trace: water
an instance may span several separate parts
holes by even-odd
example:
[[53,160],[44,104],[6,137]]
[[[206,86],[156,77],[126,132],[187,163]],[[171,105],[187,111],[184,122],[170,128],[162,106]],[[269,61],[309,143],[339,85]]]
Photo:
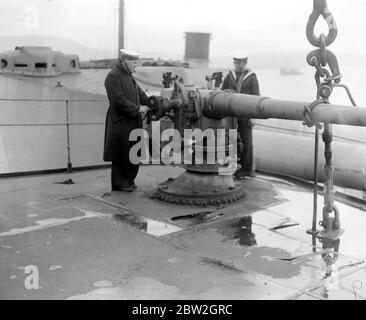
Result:
[[[275,99],[286,100],[293,100],[309,102],[315,100],[316,94],[316,84],[314,78],[315,72],[315,68],[308,65],[305,63],[297,69],[303,73],[299,75],[280,75],[280,68],[260,68],[252,67],[249,62],[248,67],[256,73],[260,87],[261,95]],[[355,61],[352,61],[347,64],[340,62],[340,69],[342,76],[341,83],[348,86],[356,102],[360,106],[366,106],[366,93],[364,89],[366,82],[366,66],[357,65]],[[214,68],[205,72],[199,69],[189,69],[191,82],[195,83],[199,86],[204,86],[207,84],[202,74],[211,74],[216,71],[221,71],[225,77],[229,69],[219,68]],[[335,88],[330,99],[331,103],[343,105],[352,105],[344,88]]]
[[163,222],[162,222],[145,217],[132,214],[114,214],[113,217],[118,223],[122,224],[126,224],[146,233],[154,236],[158,237],[172,233],[183,230],[182,228]]
[[[288,100],[294,100],[310,102],[315,100],[316,92],[316,86],[314,78],[315,70],[311,67],[304,64],[304,67],[297,69],[304,73],[300,75],[281,75],[279,68],[254,69],[257,75],[260,86],[261,95],[275,99]],[[366,67],[362,67],[353,65],[344,66],[340,65],[340,69],[343,76],[341,83],[346,84],[349,88],[358,106],[366,106],[366,94],[364,87],[366,84]],[[330,98],[331,103],[342,105],[352,105],[344,89],[340,88],[335,88]]]

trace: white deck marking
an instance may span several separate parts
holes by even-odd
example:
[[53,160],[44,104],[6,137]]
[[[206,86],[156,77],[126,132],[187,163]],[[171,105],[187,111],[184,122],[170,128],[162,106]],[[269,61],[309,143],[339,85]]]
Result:
[[61,218],[52,218],[36,221],[37,225],[33,225],[28,227],[20,228],[15,228],[5,232],[0,233],[0,237],[4,237],[27,233],[57,226],[63,225],[82,220],[86,219],[95,218],[102,218],[106,217],[110,215],[92,211],[87,211],[80,209],[84,214],[83,216],[79,216],[67,219]]

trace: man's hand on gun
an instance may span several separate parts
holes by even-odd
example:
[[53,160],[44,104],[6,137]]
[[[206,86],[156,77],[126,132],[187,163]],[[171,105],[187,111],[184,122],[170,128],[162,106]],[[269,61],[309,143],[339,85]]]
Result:
[[142,105],[143,106],[140,106],[139,112],[144,115],[145,114],[150,110],[150,108],[146,106]]
[[159,96],[154,96],[154,95],[149,97],[149,101],[148,104],[150,108],[150,110],[149,110],[153,116],[153,119],[156,120],[160,119],[163,115],[164,116],[166,110],[169,106],[169,100],[167,99],[165,99]]

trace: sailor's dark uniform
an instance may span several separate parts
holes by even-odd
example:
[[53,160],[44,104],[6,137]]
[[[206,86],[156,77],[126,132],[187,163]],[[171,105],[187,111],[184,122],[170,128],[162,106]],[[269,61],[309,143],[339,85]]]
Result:
[[112,161],[112,172],[111,174],[112,190],[118,190],[121,188],[127,188],[134,184],[134,180],[137,175],[139,169],[139,165],[131,163],[129,156],[130,149],[136,142],[129,142],[129,136],[131,131],[137,128],[142,128],[142,118],[139,112],[140,105],[148,105],[148,97],[138,85],[130,72],[124,66],[120,61],[107,76],[105,82],[105,86],[110,104],[106,119],[104,148],[103,161]]
[[[230,70],[230,71],[226,76],[223,82],[221,90],[229,89],[235,92],[239,93],[255,95],[260,95],[259,84],[257,79],[256,74],[249,69],[245,67],[244,71],[239,73],[234,70]],[[252,121],[247,118],[238,118],[238,129],[241,140],[244,146],[244,152],[242,153],[240,163],[243,171],[249,173],[253,168],[253,148],[252,125]]]

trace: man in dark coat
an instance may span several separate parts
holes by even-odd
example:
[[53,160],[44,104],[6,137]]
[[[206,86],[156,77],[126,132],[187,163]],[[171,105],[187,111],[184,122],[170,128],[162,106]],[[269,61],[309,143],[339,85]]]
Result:
[[142,90],[136,82],[132,75],[135,70],[139,57],[138,53],[128,50],[122,49],[120,59],[114,68],[107,76],[105,80],[105,86],[109,101],[109,107],[106,118],[104,150],[103,161],[112,161],[112,168],[111,177],[112,191],[125,191],[130,192],[137,188],[134,181],[137,175],[139,169],[139,165],[134,164],[130,161],[129,154],[130,150],[135,143],[129,140],[131,131],[138,128],[142,128],[142,118],[141,114],[147,112],[149,103],[147,95]]
[[[232,53],[235,70],[230,70],[223,81],[222,90],[230,90],[239,93],[255,95],[260,95],[259,84],[255,73],[246,67],[248,60],[248,52],[243,50]],[[255,165],[253,159],[253,139],[252,134],[253,120],[246,118],[237,118],[239,135],[244,147],[244,149],[240,157],[240,163],[241,167],[235,173],[236,178],[242,179],[246,176],[255,177]]]

